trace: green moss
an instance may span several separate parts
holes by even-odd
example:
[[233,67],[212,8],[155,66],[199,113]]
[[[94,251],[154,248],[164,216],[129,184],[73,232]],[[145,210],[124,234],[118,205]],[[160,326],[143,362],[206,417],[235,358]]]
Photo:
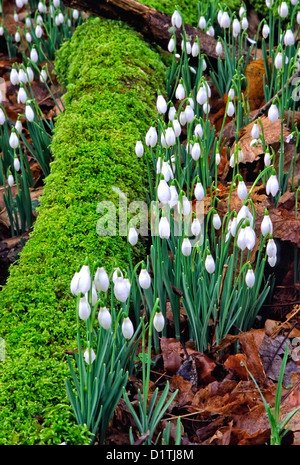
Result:
[[[135,142],[143,135],[155,116],[154,104],[157,88],[163,89],[165,78],[165,68],[158,53],[145,44],[139,36],[127,26],[117,22],[94,19],[79,27],[71,41],[65,44],[59,52],[58,64],[69,83],[66,99],[66,112],[57,118],[52,146],[54,160],[51,165],[51,172],[46,181],[38,216],[31,236],[21,254],[19,261],[11,267],[9,278],[1,293],[0,337],[6,340],[6,362],[0,362],[0,444],[57,444],[63,441],[80,444],[87,442],[87,433],[75,424],[66,395],[64,381],[67,374],[66,351],[75,349],[75,301],[69,290],[69,284],[74,272],[87,256],[92,260],[99,260],[108,270],[116,263],[127,266],[127,242],[125,237],[99,237],[95,228],[100,216],[97,212],[98,202],[111,199],[118,203],[118,197],[111,187],[116,186],[128,195],[128,199],[145,200],[145,168],[141,160],[137,160],[134,151]],[[140,244],[136,253],[143,253],[144,249]]]

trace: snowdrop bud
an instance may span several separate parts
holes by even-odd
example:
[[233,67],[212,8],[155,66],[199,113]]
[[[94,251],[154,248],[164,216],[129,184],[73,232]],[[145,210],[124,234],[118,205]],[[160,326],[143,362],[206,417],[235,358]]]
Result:
[[75,21],[77,21],[77,20],[79,17],[79,11],[76,9],[74,9],[72,13],[72,16]]
[[165,320],[163,315],[161,311],[158,312],[157,311],[153,319],[153,325],[157,332],[161,332],[163,329],[165,324]]
[[248,270],[245,277],[245,281],[247,286],[251,288],[252,287],[254,286],[255,282],[255,275],[253,270],[252,269],[248,269]]
[[273,6],[274,0],[266,0],[266,3],[265,1],[267,8],[271,8]]
[[191,123],[193,121],[194,117],[194,113],[193,109],[191,105],[187,105],[184,112],[185,114],[186,121],[187,123]]
[[43,19],[41,15],[38,15],[36,18],[36,23],[41,25],[42,23],[43,25]]
[[263,236],[265,236],[268,234],[272,234],[273,232],[273,227],[272,222],[267,211],[265,211],[265,214],[261,224],[261,231]]
[[28,78],[26,73],[24,69],[22,67],[19,71],[18,76],[19,82],[22,83],[26,84],[28,82]]
[[109,278],[107,273],[103,267],[98,267],[95,274],[94,279],[94,283],[97,291],[100,292],[105,292],[108,290],[109,286]]
[[269,150],[267,149],[264,156],[264,164],[266,167],[270,166],[271,162],[271,156]]
[[274,65],[276,69],[282,69],[283,65],[283,56],[281,52],[280,52],[276,54],[274,62]]
[[93,349],[89,349],[87,348],[84,353],[84,358],[85,362],[89,365],[91,364],[95,361],[96,357],[96,355]]
[[288,15],[288,6],[286,2],[282,2],[279,6],[278,9],[278,13],[281,17],[282,18],[286,18]]
[[229,99],[234,100],[235,94],[235,92],[233,88],[230,88],[229,92],[228,90],[228,97]]
[[79,280],[79,292],[82,292],[80,293],[85,294],[90,290],[91,286],[91,279],[90,270],[88,265],[83,265],[80,270],[79,275],[80,273]]
[[149,289],[151,285],[151,278],[146,268],[142,268],[139,275],[139,283],[141,288],[147,290],[145,289]]
[[15,149],[17,148],[19,144],[19,140],[17,135],[15,131],[13,131],[10,136],[9,140],[9,144],[11,148]]
[[231,223],[230,228],[230,232],[233,237],[235,237],[236,233],[236,231],[238,223],[237,218],[237,216],[236,213]]
[[164,204],[169,202],[171,198],[171,195],[170,188],[165,179],[161,179],[158,185],[157,192],[157,196],[160,202],[164,203]]
[[26,32],[25,37],[26,41],[29,43],[33,42],[32,41],[32,37],[30,32]]
[[266,24],[265,23],[262,29],[262,35],[264,39],[267,39],[269,35],[270,31],[270,29],[268,25]]
[[25,89],[23,88],[25,87],[20,87],[18,92],[17,99],[18,103],[20,103],[25,104],[27,99],[27,94]]
[[176,45],[175,41],[173,37],[172,36],[170,40],[169,41],[168,46],[168,50],[171,54],[175,49],[175,45]]
[[239,21],[236,17],[233,21],[232,26],[233,35],[235,38],[239,35],[241,30],[241,26]]
[[195,137],[202,138],[203,134],[203,129],[201,124],[199,123],[195,126],[194,133]]
[[266,186],[266,191],[267,195],[271,194],[273,197],[276,196],[279,191],[279,185],[276,174],[272,174],[268,180]]
[[181,133],[181,126],[178,120],[176,119],[174,119],[173,124],[172,122],[174,131],[176,137],[179,137]]
[[205,260],[205,268],[207,272],[211,274],[214,273],[215,269],[215,263],[213,258],[211,254],[208,254]]
[[246,16],[244,16],[241,21],[241,26],[243,30],[247,30],[249,25],[248,20]]
[[43,69],[42,71],[41,69],[40,76],[40,82],[45,83],[46,83],[47,79],[47,72]]
[[41,25],[38,24],[35,29],[35,34],[37,38],[41,38],[43,34],[43,30],[41,26]]
[[288,29],[290,30],[287,30],[284,36],[284,43],[286,46],[290,45],[294,45],[295,41],[294,36],[292,30]]
[[208,93],[206,87],[202,85],[200,87],[196,96],[196,99],[199,104],[202,105],[207,102],[208,98]]
[[223,15],[223,11],[221,10],[219,10],[217,16],[217,20],[220,26],[222,15]]
[[30,104],[28,103],[26,103],[25,114],[26,118],[29,122],[33,122],[34,118],[34,112]]
[[27,28],[30,28],[31,26],[31,19],[28,15],[25,19],[25,23]]
[[201,182],[197,182],[199,183],[196,183],[194,191],[194,195],[197,200],[200,201],[204,198],[205,193],[204,192],[203,186]]
[[246,226],[245,231],[245,238],[246,248],[247,246],[248,250],[252,250],[254,248],[256,240],[255,232],[254,231],[251,227],[252,226]]
[[174,27],[179,28],[182,26],[182,19],[180,14],[176,9],[172,15],[171,20],[172,26],[176,26]]
[[230,18],[228,12],[224,12],[222,15],[221,19],[220,20],[220,26],[223,28],[229,28],[230,24]]
[[246,229],[244,225],[243,224],[238,233],[237,241],[237,245],[241,250],[245,250],[247,245],[246,238],[245,229]]
[[192,251],[192,246],[190,240],[188,238],[184,238],[182,243],[181,250],[182,254],[185,256],[190,256]]
[[125,302],[129,296],[130,290],[130,283],[128,279],[123,277],[119,277],[115,280],[114,285],[114,294],[117,300],[121,302]]
[[79,314],[79,318],[85,321],[88,319],[91,313],[91,309],[86,297],[86,296],[80,298],[78,310]]
[[171,146],[175,145],[176,141],[176,136],[173,128],[172,127],[168,127],[166,130],[165,135],[165,139],[167,146],[171,147]]
[[300,23],[300,10],[297,14],[296,19],[298,26]]
[[13,86],[14,84],[14,86],[19,84],[19,75],[18,71],[14,68],[12,68],[10,75],[10,81]]
[[184,49],[189,56],[191,54],[192,46],[191,48],[191,43],[188,41],[184,42],[184,40],[182,40],[181,45],[181,47],[184,52]]
[[273,123],[277,121],[279,117],[279,112],[277,106],[274,104],[272,104],[269,109],[268,112],[268,117],[271,123],[272,121]]
[[150,127],[146,135],[145,140],[147,146],[149,146],[153,148],[157,143],[158,137],[156,129],[153,125],[152,127]]
[[14,183],[14,178],[12,174],[9,174],[7,179],[8,183],[9,186],[12,187]]
[[237,194],[240,200],[245,200],[248,194],[247,188],[245,182],[243,180],[239,182],[237,190]]
[[277,261],[277,256],[275,255],[276,256],[268,257],[268,262],[271,267],[274,267]]
[[70,290],[73,295],[78,295],[79,291],[79,282],[80,274],[79,272],[75,272],[75,274],[74,274],[70,284]]
[[222,44],[219,40],[216,45],[216,53],[218,56],[222,54],[223,48]]
[[167,110],[167,105],[166,101],[162,95],[158,95],[156,105],[159,114],[165,114]]
[[260,135],[260,131],[259,126],[257,122],[255,122],[253,126],[251,131],[251,135],[253,139],[258,139]]
[[206,20],[204,16],[202,16],[199,18],[198,27],[203,30],[206,28]]
[[41,13],[45,12],[44,11],[44,6],[43,2],[39,1],[41,2],[38,2],[38,11]]
[[23,0],[16,0],[16,4],[17,8],[23,8],[24,4]]
[[216,165],[219,165],[221,161],[221,157],[219,152],[218,151],[215,155],[215,161]]
[[212,224],[213,222],[213,227],[217,230],[219,230],[220,229],[222,224],[221,222],[220,215],[219,217],[218,213],[214,213],[213,215]]
[[204,58],[202,58],[202,71],[205,71],[207,68],[207,64]]
[[195,218],[192,223],[191,226],[191,231],[194,236],[198,236],[201,232],[201,224],[198,218]]
[[21,37],[19,32],[18,30],[15,34],[15,42],[19,43],[21,39]]
[[14,169],[18,172],[20,169],[20,162],[18,158],[16,156],[14,159]]
[[105,307],[101,307],[99,310],[98,317],[98,321],[101,327],[105,329],[109,329],[111,327],[112,319],[111,315],[107,308]]
[[138,234],[135,228],[134,227],[130,227],[128,234],[128,242],[133,246],[135,246],[137,244],[138,240]]
[[208,30],[207,31],[207,35],[211,36],[209,37],[214,37],[215,35],[215,31],[213,26],[209,26]]
[[235,111],[235,109],[233,103],[230,101],[228,104],[227,110],[227,114],[230,118],[231,117],[234,115]]
[[177,205],[178,201],[178,194],[175,186],[173,185],[170,186],[171,197],[170,201],[168,203],[170,207],[170,208],[174,208]]
[[140,158],[141,157],[142,157],[144,153],[144,149],[143,145],[141,141],[137,141],[135,147],[135,152],[136,156]]
[[275,242],[273,238],[271,237],[268,241],[267,245],[266,250],[268,257],[276,257],[277,255],[277,247]]
[[33,63],[37,63],[38,61],[38,54],[36,49],[34,48],[32,48],[30,54],[30,58]]
[[168,114],[168,117],[170,121],[173,121],[176,115],[176,109],[173,104],[172,102],[170,105],[170,106]]
[[134,333],[134,328],[132,323],[129,317],[125,317],[122,324],[122,333],[125,339],[127,340],[131,339]]
[[242,18],[242,17],[246,12],[246,10],[244,6],[241,6],[239,10],[239,17]]
[[178,206],[178,212],[179,214],[183,214],[185,216],[189,215],[191,211],[191,204],[187,197],[184,195],[183,194],[181,201],[180,200],[177,206]]
[[34,75],[33,71],[31,67],[27,67],[27,69],[26,70],[29,81],[32,82],[34,79]]
[[185,90],[183,84],[181,83],[179,83],[176,89],[175,94],[176,99],[180,100],[184,99],[186,94],[185,95]]
[[3,112],[2,108],[0,108],[0,125],[3,125],[5,123],[6,119],[6,117],[4,111]]
[[55,8],[58,8],[60,5],[60,0],[53,0],[53,4]]
[[159,225],[159,235],[161,239],[169,239],[170,235],[170,226],[169,222],[166,217],[162,217],[160,220]]
[[193,160],[197,161],[200,158],[201,152],[200,144],[198,142],[194,143],[194,144],[192,148],[191,155],[193,159]]
[[199,46],[197,42],[195,41],[193,44],[191,51],[191,53],[193,57],[197,57],[199,54]]

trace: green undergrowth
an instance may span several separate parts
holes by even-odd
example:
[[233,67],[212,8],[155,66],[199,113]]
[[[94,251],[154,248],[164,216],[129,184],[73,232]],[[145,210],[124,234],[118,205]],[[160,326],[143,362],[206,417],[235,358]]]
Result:
[[[1,293],[0,337],[6,341],[6,360],[0,362],[0,444],[58,444],[63,441],[73,444],[89,443],[86,432],[76,425],[66,395],[64,382],[68,372],[65,353],[76,348],[75,301],[69,290],[70,281],[78,266],[82,265],[86,256],[99,262],[109,270],[115,265],[127,265],[127,237],[100,238],[95,229],[100,216],[97,212],[97,204],[104,200],[114,200],[118,204],[118,196],[112,189],[112,185],[126,193],[129,200],[145,200],[146,169],[136,158],[134,151],[135,141],[141,138],[155,117],[156,90],[164,88],[166,69],[158,52],[152,49],[130,28],[119,22],[94,19],[79,27],[71,41],[62,46],[57,59],[58,69],[69,82],[66,97],[66,112],[57,118],[52,146],[53,160],[50,174],[46,180],[38,216],[32,233],[18,260],[11,268],[8,280]],[[144,245],[138,245],[136,254],[144,254]]]

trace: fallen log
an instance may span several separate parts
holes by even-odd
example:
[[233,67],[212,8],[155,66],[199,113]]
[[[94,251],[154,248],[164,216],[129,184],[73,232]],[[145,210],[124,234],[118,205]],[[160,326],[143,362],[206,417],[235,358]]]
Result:
[[[167,50],[167,46],[171,36],[169,29],[172,25],[170,15],[162,13],[151,7],[141,4],[134,0],[63,0],[63,3],[68,7],[85,11],[94,15],[110,19],[121,20],[127,23],[149,40],[155,42],[160,45],[163,49]],[[189,39],[193,41],[198,37],[202,54],[203,53],[212,59],[217,59],[217,55],[215,51],[217,40],[204,32],[188,24],[184,24],[185,31]],[[182,36],[182,28],[175,30],[177,40],[177,44],[181,44]]]

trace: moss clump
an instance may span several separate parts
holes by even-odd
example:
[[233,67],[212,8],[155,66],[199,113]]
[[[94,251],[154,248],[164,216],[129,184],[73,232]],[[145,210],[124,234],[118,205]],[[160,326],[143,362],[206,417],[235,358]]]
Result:
[[108,270],[115,262],[127,265],[127,242],[125,237],[98,237],[96,226],[100,216],[97,212],[98,202],[105,200],[119,201],[111,186],[116,186],[128,195],[128,199],[145,200],[145,170],[134,154],[134,144],[144,133],[156,115],[154,106],[157,89],[163,89],[165,78],[165,68],[158,53],[145,44],[139,36],[127,26],[117,22],[93,19],[79,28],[70,42],[66,43],[60,51],[58,61],[69,83],[66,99],[66,112],[57,118],[52,148],[54,160],[51,166],[51,172],[46,181],[38,217],[30,238],[23,250],[18,263],[11,267],[9,278],[1,293],[0,337],[6,340],[6,361],[0,363],[0,444],[58,444],[62,441],[80,444],[87,442],[87,434],[74,423],[65,390],[64,381],[68,373],[65,350],[74,350],[76,342],[75,313],[74,300],[69,291],[71,276],[88,255],[91,260],[99,260]]

